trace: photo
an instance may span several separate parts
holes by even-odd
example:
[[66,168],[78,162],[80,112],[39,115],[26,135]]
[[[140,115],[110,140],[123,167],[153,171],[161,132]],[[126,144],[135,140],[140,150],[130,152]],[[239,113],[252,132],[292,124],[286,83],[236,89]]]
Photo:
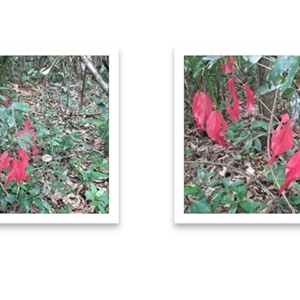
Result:
[[182,63],[184,78],[182,83],[184,92],[184,155],[184,190],[182,194],[182,208],[185,214],[297,214],[300,210],[300,163],[300,123],[299,119],[300,105],[300,71],[299,66],[300,56],[266,55],[184,55]]
[[111,161],[110,144],[110,111],[111,107],[110,90],[110,55],[46,55],[42,56],[34,55],[18,55],[14,56],[2,55],[0,59],[0,133],[1,137],[0,162],[0,214],[92,214],[105,215],[111,213],[110,200],[110,165]]

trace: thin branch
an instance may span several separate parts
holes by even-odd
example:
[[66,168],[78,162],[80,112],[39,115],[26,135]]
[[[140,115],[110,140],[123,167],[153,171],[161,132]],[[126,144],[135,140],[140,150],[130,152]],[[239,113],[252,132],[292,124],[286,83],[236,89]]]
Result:
[[101,76],[94,67],[90,61],[87,56],[80,56],[80,57],[82,61],[91,73],[96,81],[104,91],[108,94],[109,92],[109,87],[108,83],[105,82]]
[[9,195],[5,188],[4,187],[0,181],[0,185],[7,196]]
[[269,70],[271,70],[271,68],[257,62],[257,66],[258,65],[265,68]]

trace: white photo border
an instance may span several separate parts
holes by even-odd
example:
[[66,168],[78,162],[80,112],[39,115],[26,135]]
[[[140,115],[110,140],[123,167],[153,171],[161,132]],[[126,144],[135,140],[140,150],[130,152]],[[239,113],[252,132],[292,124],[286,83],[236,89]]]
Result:
[[174,186],[173,190],[174,196],[174,223],[177,224],[296,224],[300,223],[300,214],[190,214],[184,213],[184,56],[203,55],[281,55],[300,55],[300,45],[264,45],[260,46],[254,45],[195,45],[193,46],[176,46],[174,52],[174,142]]
[[119,52],[118,47],[106,45],[2,45],[0,48],[0,55],[16,56],[17,55],[82,55],[109,56],[109,146],[109,214],[4,214],[0,214],[0,223],[5,224],[119,224]]

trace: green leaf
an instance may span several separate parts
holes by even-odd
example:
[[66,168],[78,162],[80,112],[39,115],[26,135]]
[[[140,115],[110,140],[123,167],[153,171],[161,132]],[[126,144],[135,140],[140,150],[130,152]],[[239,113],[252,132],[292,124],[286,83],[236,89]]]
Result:
[[243,57],[247,62],[246,66],[244,70],[246,72],[254,65],[259,61],[262,56],[243,56]]
[[23,208],[26,213],[29,213],[30,208],[30,204],[28,198],[23,196],[21,196],[19,200],[21,205],[22,205]]
[[236,196],[238,201],[242,201],[244,198],[247,192],[247,186],[245,185],[241,186],[239,186],[236,190]]
[[[34,187],[34,188],[30,190],[30,194],[34,196],[38,195],[39,194],[41,189],[39,188],[41,187]],[[27,172],[28,174],[28,169]]]
[[8,117],[10,116],[7,108],[3,107],[0,107],[0,117],[1,121],[4,121]]
[[68,205],[64,208],[60,208],[56,209],[56,212],[59,213],[68,213],[66,214],[70,213],[70,210],[71,204],[66,204]]
[[102,126],[107,124],[107,121],[105,120],[97,119],[89,118],[85,118],[87,119],[82,119],[82,121],[80,122],[85,123],[93,123],[99,126]]
[[91,98],[95,103],[95,104],[99,105],[103,103],[105,103],[105,101],[104,100],[99,98],[95,96],[91,96]]
[[254,145],[256,150],[259,152],[262,150],[262,146],[261,142],[259,138],[256,138],[254,141]]
[[263,128],[264,130],[268,131],[269,122],[268,124],[267,122],[258,120],[259,121],[255,121],[251,124],[250,129]]
[[230,186],[230,182],[226,177],[222,177],[224,178],[221,178],[223,184],[226,188]]
[[243,184],[244,184],[244,180],[238,179],[234,181],[231,185],[232,189],[234,190]]
[[27,75],[31,75],[34,71],[34,68],[30,69],[27,73]]
[[24,112],[30,112],[31,109],[27,106],[28,105],[22,102],[15,102],[13,103],[12,103],[11,107],[17,110],[20,110]]
[[191,187],[187,186],[189,187],[185,187],[184,190],[184,196],[192,195],[196,195],[199,191],[199,187],[197,186]]
[[254,140],[247,140],[245,144],[244,149],[246,152],[252,147],[253,141]]
[[210,206],[207,201],[193,201],[190,206],[190,212],[193,213],[212,213],[211,207]]
[[230,195],[227,195],[222,198],[224,199],[221,199],[220,203],[223,204],[227,204],[234,205],[237,203],[233,200],[232,199]]
[[233,214],[236,213],[238,206],[236,203],[235,204],[231,206],[228,212],[229,213]]
[[45,210],[44,206],[43,201],[37,198],[33,200],[33,201],[38,208],[40,209],[40,213],[46,212],[45,211]]
[[255,212],[255,206],[252,205],[254,204],[248,201],[240,201],[239,204],[242,209],[246,212],[248,213],[252,213]]
[[91,177],[96,178],[109,178],[109,176],[110,175],[99,172],[94,171],[94,172],[91,173]]
[[91,190],[94,196],[95,195],[97,194],[97,189],[94,183],[91,183],[90,186]]
[[11,127],[15,126],[15,118],[13,116],[9,116],[7,119],[8,126]]
[[45,208],[47,211],[48,212],[52,209],[51,205],[46,201],[43,201],[43,204]]
[[209,61],[208,68],[209,69],[215,65],[217,63],[218,59],[222,57],[223,56],[205,56],[204,58],[203,56],[203,61]]
[[276,90],[277,86],[273,85],[270,86],[270,87],[266,84],[262,86],[256,90],[254,94],[255,94],[255,97],[258,97],[266,94],[275,90]]
[[[270,85],[276,85],[281,82],[280,88],[282,94],[288,87],[290,87],[292,82],[294,78],[297,73],[299,65],[299,58],[296,56],[279,56],[275,61],[267,79],[267,83]],[[282,79],[281,76],[286,72],[287,72],[287,74],[283,83],[281,83]]]
[[4,200],[6,199],[1,199],[1,203],[3,211],[6,212],[7,208],[7,201]]
[[219,181],[221,180],[216,179],[214,180],[213,180],[207,183],[205,187],[206,188],[213,187],[221,182]]
[[26,151],[28,151],[31,146],[33,145],[32,139],[32,135],[29,133],[25,133],[27,134],[22,134],[22,135],[18,137],[18,143],[20,147]]
[[109,201],[108,193],[105,191],[104,191],[99,198],[99,200],[105,204],[106,205],[108,205]]
[[205,176],[205,172],[201,169],[197,169],[197,175],[199,179],[203,181]]
[[94,194],[90,191],[86,191],[85,193],[85,197],[90,200],[93,201],[95,201],[96,200]]
[[211,208],[213,212],[216,211],[219,205],[222,198],[220,197],[216,197],[213,202],[213,204]]
[[12,203],[17,200],[17,195],[15,194],[9,194],[4,198],[2,199],[9,203]]

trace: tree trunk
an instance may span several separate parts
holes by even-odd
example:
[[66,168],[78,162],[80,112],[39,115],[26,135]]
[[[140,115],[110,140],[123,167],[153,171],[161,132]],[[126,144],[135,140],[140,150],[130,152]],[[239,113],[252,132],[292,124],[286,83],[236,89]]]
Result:
[[[260,96],[260,100],[265,104],[265,106],[260,103],[259,104],[259,111],[262,116],[262,120],[266,121],[270,120],[271,114],[272,109],[276,91],[275,90],[273,91]],[[270,60],[263,57],[259,60],[258,71],[258,77],[259,87],[260,87],[267,84],[267,78],[271,68],[272,68],[273,64]]]

